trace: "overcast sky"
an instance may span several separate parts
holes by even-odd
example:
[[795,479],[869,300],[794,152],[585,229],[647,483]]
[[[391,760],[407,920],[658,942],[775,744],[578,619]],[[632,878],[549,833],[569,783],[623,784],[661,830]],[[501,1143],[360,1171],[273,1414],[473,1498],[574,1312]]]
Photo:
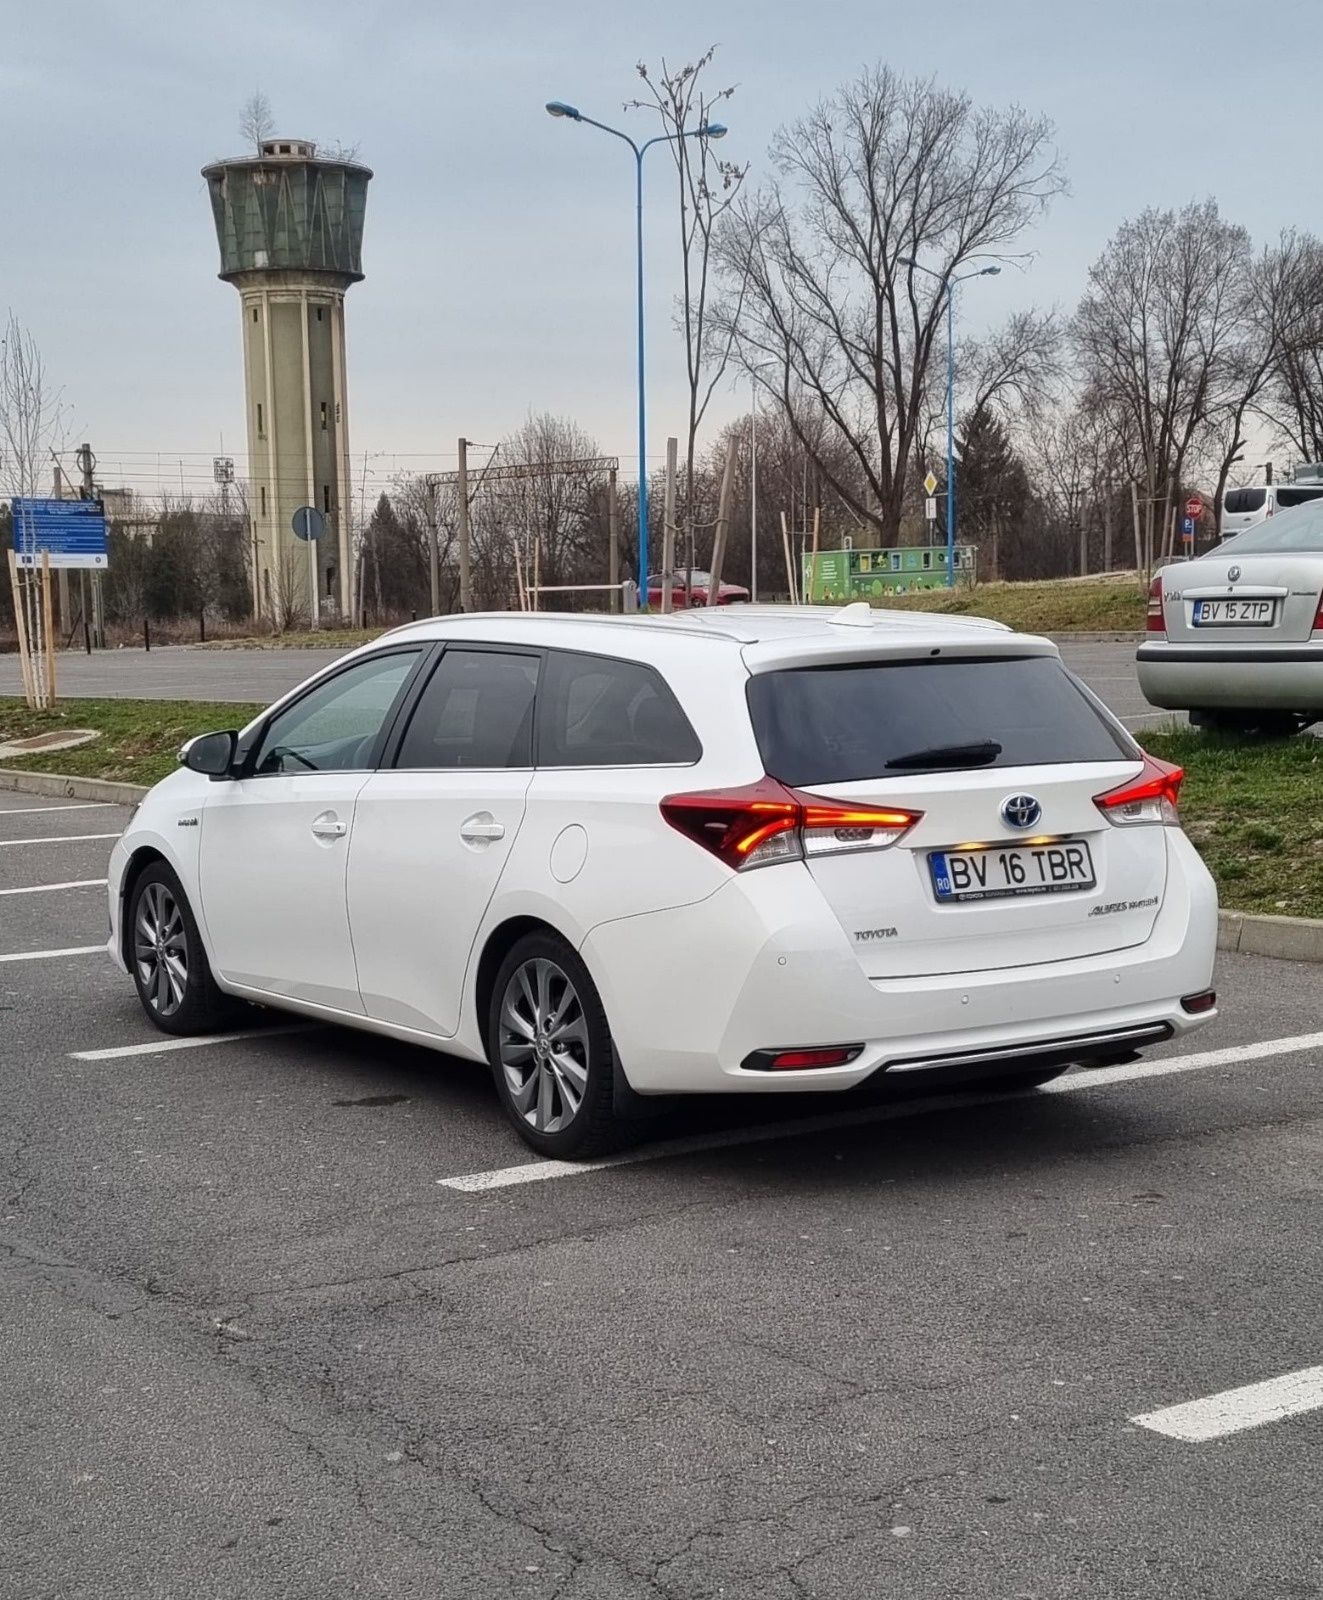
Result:
[[[718,76],[737,85],[724,152],[765,177],[768,136],[872,60],[936,77],[986,103],[1018,102],[1053,119],[1072,188],[1031,237],[1032,264],[970,287],[961,310],[971,328],[1028,303],[1074,305],[1091,262],[1124,216],[1211,195],[1260,242],[1285,226],[1318,228],[1318,99],[1293,63],[1315,47],[1316,8],[1291,0],[1259,13],[1221,0],[1018,0],[900,6],[869,0],[677,0],[649,9],[608,0],[381,1],[200,5],[194,0],[66,0],[57,6],[0,0],[0,120],[5,158],[0,171],[0,297],[33,332],[109,482],[175,487],[209,482],[212,453],[244,451],[238,295],[222,282],[201,165],[241,151],[239,108],[258,83],[272,100],[277,133],[354,143],[373,171],[364,248],[366,279],[348,293],[351,450],[376,484],[399,468],[451,464],[457,435],[493,442],[535,408],[571,414],[628,467],[634,455],[632,168],[628,151],[599,132],[546,117],[544,101],[561,97],[610,122],[635,92],[634,62],[688,58],[719,42]],[[671,171],[655,152],[648,232],[651,456],[683,425],[680,349],[670,321],[677,271]],[[738,394],[722,394],[716,422],[743,408]]]

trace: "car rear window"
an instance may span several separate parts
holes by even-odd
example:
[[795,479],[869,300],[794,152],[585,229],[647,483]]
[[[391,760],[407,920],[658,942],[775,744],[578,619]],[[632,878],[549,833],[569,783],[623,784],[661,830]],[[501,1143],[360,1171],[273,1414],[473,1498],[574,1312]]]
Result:
[[966,763],[982,767],[1109,761],[1135,754],[1055,657],[995,657],[872,663],[786,669],[752,676],[747,693],[755,733],[767,773],[792,786],[847,782],[953,768],[950,760],[913,761],[919,753],[944,748],[1000,744],[1000,753]]
[[1266,500],[1266,490],[1262,487],[1252,487],[1226,490],[1223,499],[1223,511],[1229,514],[1240,515],[1253,513],[1262,509]]
[[1313,498],[1306,503],[1280,512],[1275,516],[1225,541],[1217,547],[1217,554],[1298,553],[1323,553],[1323,498]]

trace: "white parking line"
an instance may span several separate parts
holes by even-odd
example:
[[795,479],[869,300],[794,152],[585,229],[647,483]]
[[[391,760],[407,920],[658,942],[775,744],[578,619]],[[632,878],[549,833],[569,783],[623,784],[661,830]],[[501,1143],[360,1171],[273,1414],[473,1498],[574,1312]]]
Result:
[[8,808],[0,807],[0,817],[75,811],[87,809],[101,809],[114,808],[114,803],[89,802],[64,805],[17,808]]
[[62,891],[92,887],[104,887],[108,884],[106,877],[92,880],[80,880],[15,888],[0,889],[0,896],[10,896]]
[[43,845],[74,842],[102,841],[121,837],[117,832],[69,836],[51,836],[43,838],[0,840],[0,848]]
[[70,1053],[70,1059],[85,1061],[100,1061],[160,1053],[238,1041],[258,1039],[308,1031],[316,1024],[294,1024],[216,1034],[169,1038],[132,1045],[97,1049]]
[[0,963],[11,963],[63,957],[69,957],[96,954],[106,954],[106,945],[104,943],[92,946],[22,952],[0,955]]
[[1317,1366],[1130,1418],[1133,1423],[1183,1442],[1204,1442],[1323,1407],[1323,1366]]
[[[476,1192],[572,1176],[624,1165],[721,1148],[868,1126],[956,1107],[964,1108],[999,1103],[1022,1097],[1002,1092],[980,1094],[967,1092],[734,1129],[655,1143],[615,1155],[577,1163],[548,1160],[436,1180],[441,1185],[463,1192]],[[1024,1094],[1069,1093],[1123,1082],[1160,1077],[1323,1047],[1323,1031],[1142,1063],[1079,1071]]]

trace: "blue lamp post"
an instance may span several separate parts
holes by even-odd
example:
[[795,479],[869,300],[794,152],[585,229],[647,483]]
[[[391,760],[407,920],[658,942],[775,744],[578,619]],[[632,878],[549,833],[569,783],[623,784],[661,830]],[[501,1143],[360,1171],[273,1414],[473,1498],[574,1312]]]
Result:
[[911,257],[898,257],[900,264],[933,277],[942,285],[946,300],[947,322],[947,438],[946,461],[946,526],[947,536],[946,575],[948,588],[955,585],[954,557],[955,551],[954,426],[953,403],[954,363],[953,323],[954,285],[973,277],[996,275],[1002,270],[997,264],[950,279],[935,270],[923,266]]
[[648,560],[649,536],[646,431],[643,218],[643,156],[655,144],[675,141],[681,137],[704,137],[717,140],[727,133],[726,127],[718,123],[708,123],[683,135],[661,134],[638,144],[627,134],[583,114],[575,107],[560,101],[547,102],[545,109],[552,117],[565,118],[600,129],[624,141],[634,154],[636,166],[636,248],[638,428],[638,555],[640,608],[646,608],[648,593]]

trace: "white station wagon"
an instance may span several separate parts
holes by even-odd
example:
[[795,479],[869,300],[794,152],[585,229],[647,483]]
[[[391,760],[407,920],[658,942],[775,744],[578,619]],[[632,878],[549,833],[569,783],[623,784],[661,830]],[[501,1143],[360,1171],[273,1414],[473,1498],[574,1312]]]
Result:
[[860,603],[839,610],[743,607],[659,619],[498,613],[419,621],[343,658],[240,731],[206,734],[184,747],[182,768],[151,791],[113,851],[109,880],[112,956],[133,977],[148,1018],[175,1034],[211,1030],[240,999],[490,1062],[498,1096],[518,1132],[544,1155],[582,1157],[627,1138],[659,1095],[844,1090],[880,1075],[912,1082],[1038,1085],[1074,1064],[1111,1063],[1207,1021],[1214,1013],[1215,890],[1176,821],[1180,771],[1152,760],[1064,666],[1051,642],[972,620],[876,611]]

